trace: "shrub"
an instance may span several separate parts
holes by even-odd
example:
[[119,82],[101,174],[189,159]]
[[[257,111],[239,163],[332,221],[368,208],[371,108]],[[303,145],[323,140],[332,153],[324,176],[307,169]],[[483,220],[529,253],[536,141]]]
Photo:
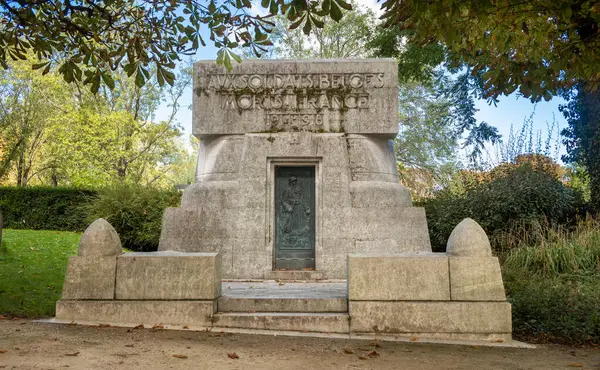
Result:
[[170,191],[144,187],[127,185],[118,185],[99,190],[98,194],[86,208],[88,214],[87,223],[93,222],[96,218],[104,218],[114,227],[119,234],[123,247],[136,251],[157,251],[161,230],[162,218],[165,208],[179,206],[181,194],[174,190]]
[[5,228],[20,229],[50,230],[81,231],[87,226],[86,213],[84,206],[95,193],[95,191],[70,188],[40,187],[0,187],[0,207],[3,213]]
[[543,171],[529,163],[523,163],[517,166],[504,167],[501,171],[496,171],[490,179],[467,186],[460,192],[451,187],[437,192],[436,197],[420,203],[426,208],[432,245],[439,250],[443,249],[452,230],[463,218],[470,217],[477,221],[493,239],[494,234],[510,228],[513,223],[517,222],[533,224],[544,221],[553,224],[560,224],[569,222],[575,218],[580,198],[576,192],[565,185],[552,174]]
[[534,246],[524,246],[510,250],[505,256],[501,256],[503,260],[502,269],[509,300],[512,304],[513,320],[513,328],[515,335],[527,338],[533,336],[554,341],[573,343],[600,343],[600,224],[588,220],[579,224],[573,232],[549,229],[543,230],[541,234],[549,236]]

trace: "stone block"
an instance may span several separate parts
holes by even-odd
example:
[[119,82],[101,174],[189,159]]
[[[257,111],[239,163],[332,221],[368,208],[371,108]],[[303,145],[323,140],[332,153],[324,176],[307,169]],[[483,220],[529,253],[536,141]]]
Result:
[[511,310],[511,305],[505,302],[454,302],[450,301],[442,302],[394,302],[354,301],[350,300],[349,305],[349,311],[351,319],[351,332],[386,333],[512,333]]
[[114,299],[115,286],[116,263],[117,257],[86,257],[74,256],[69,258],[69,261],[62,291],[62,300],[90,299],[107,299],[109,300]]
[[393,137],[398,133],[397,112],[397,63],[390,59],[367,60],[249,60],[234,65],[231,72],[211,61],[201,61],[194,64],[194,102],[193,133],[200,138],[214,135],[292,131],[379,134]]
[[396,182],[368,181],[352,181],[350,184],[351,203],[353,208],[369,208],[392,207],[410,207],[412,203],[410,192],[406,187]]
[[449,237],[446,250],[449,255],[465,257],[491,257],[492,255],[490,242],[483,228],[475,221],[469,218],[466,218],[455,227]]
[[349,333],[349,319],[348,314],[342,313],[272,313],[258,312],[256,313],[218,313],[214,315],[214,327],[251,329],[306,332],[341,333]]
[[378,136],[356,135],[348,135],[347,144],[348,142],[349,164],[352,175],[352,180],[359,181],[386,181],[398,183],[398,175],[393,142],[387,138]]
[[149,252],[151,253],[130,253],[117,258],[117,269],[115,298],[121,300],[179,300],[183,299],[204,300],[212,300],[221,295],[221,261],[218,253]]
[[405,254],[392,255],[348,254],[348,294],[351,301],[427,301],[434,300],[450,300],[449,276],[448,271],[448,260],[445,255],[432,253],[403,253]]
[[116,231],[106,220],[99,218],[87,227],[80,240],[78,250],[78,256],[85,257],[101,257],[116,256],[122,254],[122,249],[120,239]]
[[71,301],[61,300],[56,303],[56,319],[71,322],[134,325],[142,324],[147,327],[160,324],[167,325],[180,325],[210,327],[213,314],[216,310],[216,300],[212,301]]
[[497,257],[455,257],[449,256],[450,281],[451,299],[457,301],[505,301],[506,299],[499,262]]

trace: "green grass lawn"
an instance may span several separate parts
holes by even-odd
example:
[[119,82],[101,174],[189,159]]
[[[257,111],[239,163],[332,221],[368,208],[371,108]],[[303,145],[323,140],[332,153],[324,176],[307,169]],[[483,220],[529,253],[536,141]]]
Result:
[[0,247],[0,315],[8,316],[31,317],[54,316],[55,312],[55,302],[60,299],[66,269],[69,256],[76,255],[81,233],[50,231],[5,229],[3,232],[2,243]]

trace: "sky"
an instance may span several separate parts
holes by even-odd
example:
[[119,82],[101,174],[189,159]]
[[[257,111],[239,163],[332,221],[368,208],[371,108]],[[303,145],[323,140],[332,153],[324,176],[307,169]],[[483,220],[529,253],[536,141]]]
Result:
[[[512,124],[513,130],[518,131],[523,124],[524,120],[528,118],[534,113],[533,120],[534,135],[540,131],[543,139],[546,139],[548,125],[555,121],[558,125],[559,130],[567,126],[565,119],[558,109],[559,105],[566,102],[559,98],[554,98],[548,102],[543,101],[536,104],[531,103],[528,99],[513,94],[508,96],[502,96],[496,106],[488,104],[484,99],[476,103],[477,112],[475,118],[479,121],[484,121],[497,128],[504,138],[508,137]],[[191,134],[192,124],[192,112],[191,108],[192,96],[192,87],[190,86],[181,98],[181,108],[176,118],[186,133]],[[216,59],[217,48],[210,46],[199,49],[194,60],[212,60]],[[369,7],[374,10],[376,14],[381,15],[380,7],[375,0],[357,0],[358,3]],[[160,121],[167,118],[171,109],[163,105],[157,110],[155,119]]]

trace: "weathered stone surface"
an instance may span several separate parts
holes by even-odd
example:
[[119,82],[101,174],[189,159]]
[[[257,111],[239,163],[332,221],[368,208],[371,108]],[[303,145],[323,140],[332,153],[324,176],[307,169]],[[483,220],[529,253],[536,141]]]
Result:
[[147,327],[160,324],[167,325],[183,325],[207,327],[211,327],[211,318],[216,309],[216,301],[77,301],[61,300],[56,303],[56,319],[72,322],[116,324],[129,325],[137,325],[141,324]]
[[86,257],[74,256],[69,258],[69,261],[62,291],[62,300],[88,299],[106,299],[110,300],[114,298],[115,289],[116,257]]
[[439,300],[450,300],[450,292],[448,268],[448,260],[445,255],[430,253],[405,253],[407,254],[391,255],[348,254],[348,293],[350,301],[416,301]]
[[[409,190],[399,184],[393,141],[398,128],[397,107],[397,66],[393,60],[327,61],[249,61],[236,65],[230,73],[210,61],[195,63],[194,134],[201,139],[195,184],[185,189],[181,208],[170,208],[165,212],[159,250],[175,250],[189,252],[220,252],[223,262],[223,277],[227,279],[244,278],[263,279],[277,268],[275,248],[276,233],[275,214],[279,204],[275,197],[275,174],[278,168],[288,166],[314,166],[314,205],[315,265],[318,274],[327,279],[346,279],[346,254],[363,251],[378,253],[396,253],[414,251],[430,252],[431,248],[424,209],[412,207]],[[332,106],[342,95],[357,106],[341,107]],[[272,85],[265,90],[264,82]]]
[[447,252],[449,255],[465,257],[492,257],[490,242],[485,232],[477,222],[469,218],[466,218],[455,227],[450,236],[447,243]]
[[511,314],[511,305],[505,302],[455,302],[451,301],[437,302],[392,302],[354,301],[350,300],[349,305],[349,311],[351,318],[351,332],[413,333],[511,333],[512,329]]
[[505,301],[506,299],[499,262],[496,257],[449,257],[450,281],[451,299],[458,301]]
[[274,313],[218,313],[214,315],[214,327],[268,330],[275,330],[305,332],[349,333],[349,314],[341,313]]
[[335,312],[347,312],[348,308],[348,302],[346,298],[245,298],[227,297],[223,296],[218,299],[218,312],[281,312],[314,313]]
[[231,73],[216,65],[215,61],[201,61],[194,64],[194,108],[193,133],[198,136],[286,131],[336,132],[373,134],[385,134],[392,138],[398,131],[397,106],[397,63],[392,60],[301,60],[294,61],[248,60],[233,66]]
[[120,256],[117,260],[116,291],[115,298],[121,300],[133,299],[156,300],[178,300],[183,299],[206,300],[212,300],[221,295],[221,262],[218,253],[184,253],[168,252],[131,253]]
[[120,239],[114,228],[104,219],[100,218],[93,222],[85,231],[80,240],[78,251],[78,256],[85,257],[100,257],[117,256],[122,253],[122,249]]

